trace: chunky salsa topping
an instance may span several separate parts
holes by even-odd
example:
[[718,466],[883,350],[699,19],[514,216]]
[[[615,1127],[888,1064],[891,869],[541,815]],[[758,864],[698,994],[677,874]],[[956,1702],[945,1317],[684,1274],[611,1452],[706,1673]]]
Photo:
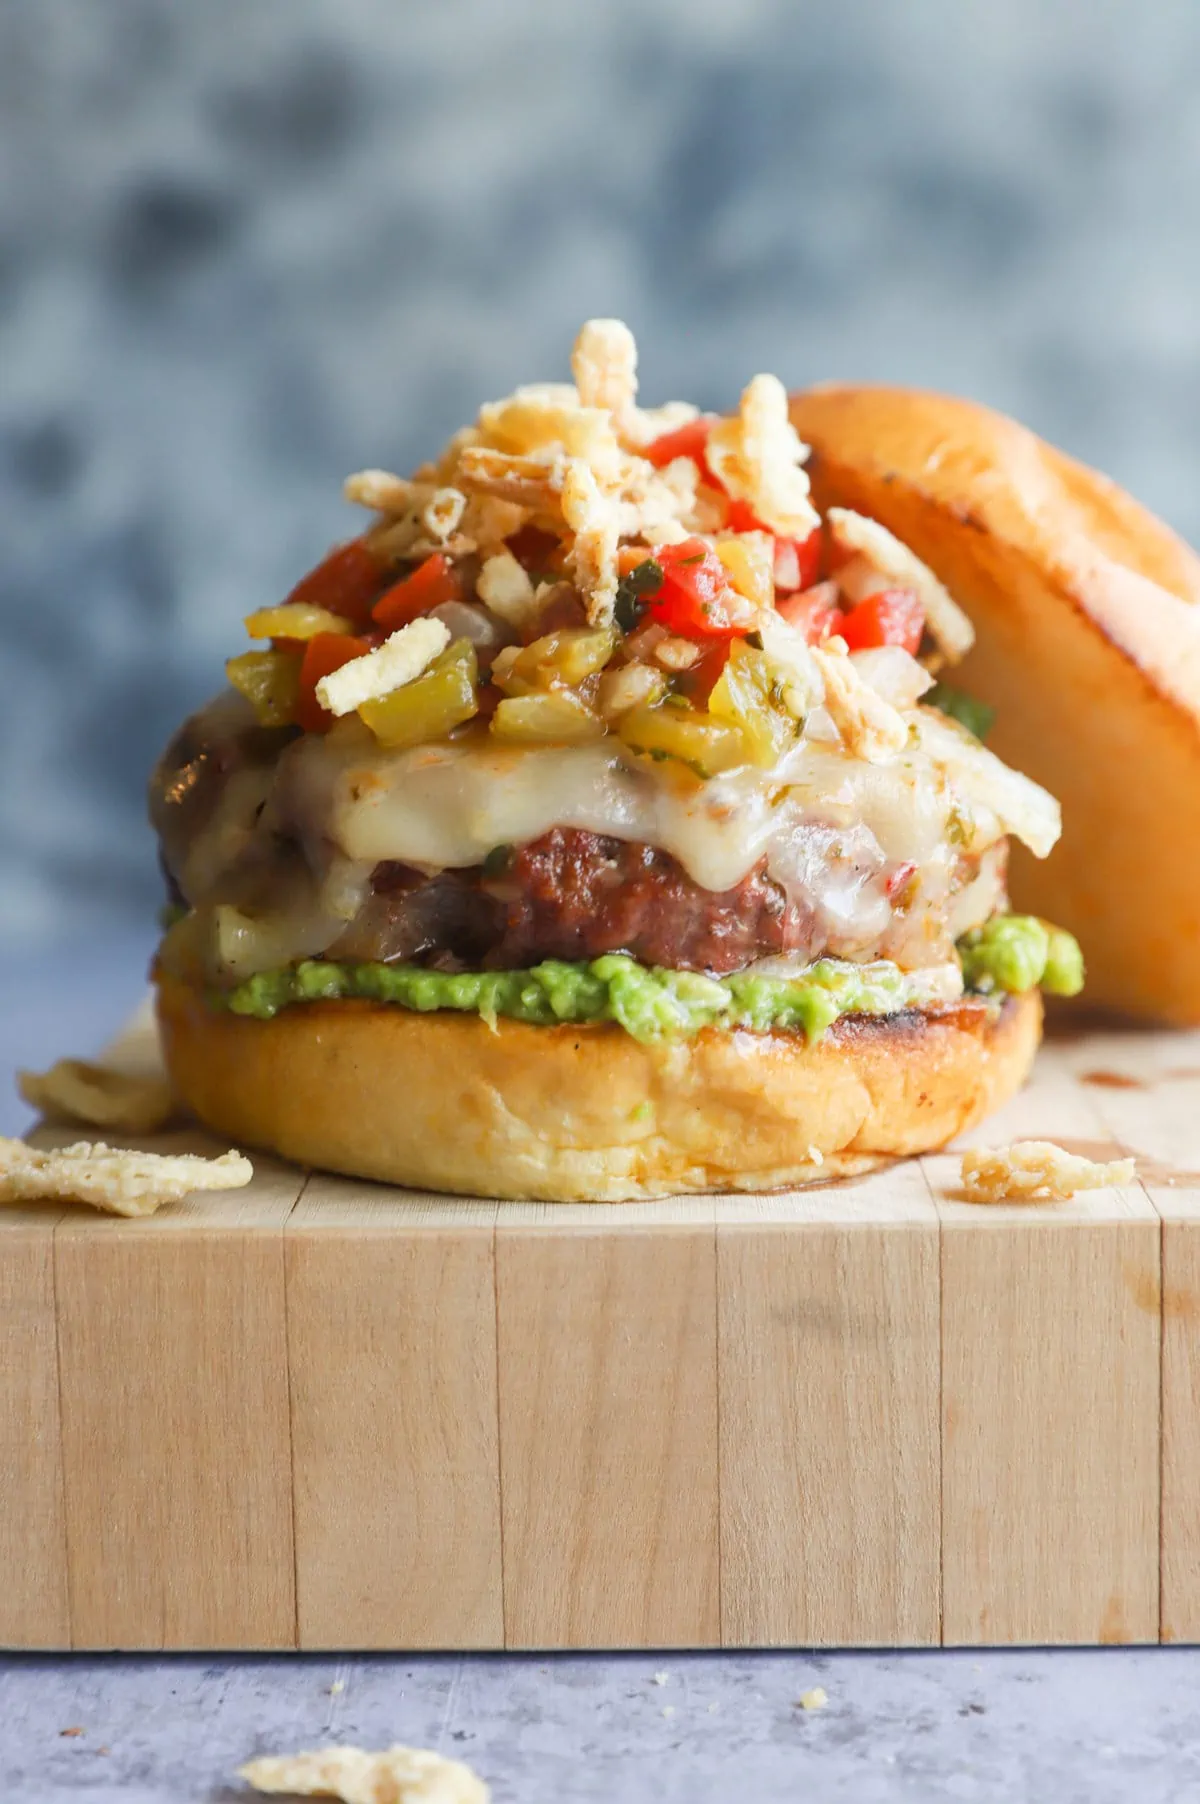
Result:
[[[875,522],[861,522],[872,537],[865,557],[847,514],[823,521],[812,505],[802,447],[788,419],[786,392],[774,377],[756,376],[727,420],[676,402],[652,411],[637,406],[636,348],[622,323],[596,319],[582,328],[573,355],[574,386],[533,386],[483,408],[476,422],[411,479],[369,470],[348,479],[347,495],[375,515],[364,535],[332,550],[279,605],[248,617],[250,636],[270,644],[229,660],[228,676],[266,725],[290,724],[317,735],[354,712],[382,745],[414,744],[472,731],[516,743],[577,744],[611,733],[634,755],[673,763],[697,776],[776,759],[823,685],[810,665],[808,685],[795,682],[795,665],[809,647],[839,654],[891,646],[936,663],[947,617],[969,638],[969,628],[935,578]],[[736,646],[744,648],[736,701],[726,695],[716,718],[710,702]],[[411,630],[432,619],[445,626],[447,642]],[[787,636],[763,648],[763,615]],[[928,597],[938,591],[937,620],[929,619]]]

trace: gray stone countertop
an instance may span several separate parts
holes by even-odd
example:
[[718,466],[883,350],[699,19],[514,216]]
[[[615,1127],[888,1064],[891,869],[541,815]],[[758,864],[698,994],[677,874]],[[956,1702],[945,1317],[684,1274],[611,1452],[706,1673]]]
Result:
[[[500,1656],[203,1658],[14,1658],[0,1667],[0,1792],[9,1804],[230,1804],[247,1795],[233,1777],[238,1764],[259,1752],[285,1752],[338,1741],[379,1748],[399,1739],[463,1759],[491,1783],[495,1804],[835,1804],[950,1804],[1119,1804],[1171,1804],[1200,1795],[1200,1655],[1186,1649],[1141,1650],[545,1657]],[[829,1700],[820,1711],[798,1707],[800,1695],[820,1684]]]
[[[333,1741],[378,1747],[400,1740],[464,1759],[491,1783],[496,1804],[791,1804],[902,1804],[1028,1804],[1045,1799],[1057,1804],[1173,1804],[1200,1796],[1200,1651],[1148,1649],[562,1656],[11,1657],[0,1660],[0,1797],[11,1804],[228,1804],[245,1794],[233,1778],[237,1765],[259,1752],[288,1752]],[[67,1053],[91,1053],[114,1031],[140,993],[150,936],[129,930],[66,953],[0,955],[0,1133],[20,1130],[28,1116],[12,1098],[11,1071]],[[828,1694],[824,1709],[804,1710],[798,1698],[817,1685]]]

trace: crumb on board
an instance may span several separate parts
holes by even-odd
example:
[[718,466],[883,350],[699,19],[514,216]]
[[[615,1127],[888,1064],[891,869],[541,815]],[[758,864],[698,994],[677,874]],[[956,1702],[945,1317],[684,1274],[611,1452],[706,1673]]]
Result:
[[658,1670],[652,1676],[652,1682],[657,1686],[665,1686],[669,1681],[669,1672],[665,1670]]
[[1102,1163],[1068,1152],[1052,1142],[1019,1141],[998,1149],[971,1149],[962,1154],[961,1175],[963,1189],[969,1201],[981,1203],[1063,1201],[1083,1190],[1114,1187],[1132,1182],[1135,1172],[1134,1160],[1127,1158]]
[[127,1218],[151,1215],[165,1202],[178,1200],[194,1191],[239,1188],[249,1183],[254,1172],[250,1160],[234,1150],[213,1159],[196,1155],[164,1155],[111,1148],[104,1144],[81,1142],[61,1149],[41,1150],[20,1140],[0,1138],[0,1203],[17,1205],[36,1201],[76,1202]]
[[79,1726],[71,1726],[59,1731],[60,1738],[75,1738],[83,1736],[85,1732],[83,1728]]
[[328,1688],[330,1696],[337,1696],[344,1692],[345,1688],[345,1681],[342,1679],[335,1679]]
[[297,1796],[332,1797],[346,1804],[489,1804],[490,1790],[466,1764],[447,1759],[433,1751],[396,1745],[380,1753],[371,1753],[352,1747],[334,1747],[290,1756],[257,1758],[238,1769],[238,1775],[259,1792]]
[[806,1711],[816,1711],[824,1708],[828,1700],[824,1688],[817,1686],[805,1691],[798,1700],[799,1707]]
[[84,1060],[64,1057],[44,1072],[18,1071],[17,1086],[22,1099],[44,1115],[134,1135],[150,1133],[163,1125],[173,1112],[174,1102],[169,1084],[162,1077],[134,1075]]

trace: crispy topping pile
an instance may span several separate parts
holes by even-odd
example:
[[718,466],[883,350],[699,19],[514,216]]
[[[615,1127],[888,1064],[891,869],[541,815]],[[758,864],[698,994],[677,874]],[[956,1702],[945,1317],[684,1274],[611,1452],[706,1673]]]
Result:
[[356,715],[383,747],[402,748],[471,730],[516,743],[578,743],[613,732],[632,754],[681,764],[703,779],[740,764],[774,765],[815,707],[823,706],[850,753],[872,761],[895,757],[908,732],[899,712],[863,679],[848,652],[895,646],[931,665],[960,656],[972,642],[970,624],[931,572],[878,523],[836,508],[823,523],[811,502],[802,446],[789,420],[786,391],[775,376],[754,376],[731,418],[706,417],[684,402],[647,411],[637,404],[636,346],[622,322],[593,319],[582,328],[572,356],[573,384],[533,385],[483,407],[475,424],[457,433],[439,459],[407,479],[372,469],[349,478],[346,495],[377,516],[363,536],[335,549],[279,606],[260,609],[245,622],[252,639],[270,644],[232,659],[226,670],[265,724],[325,733],[343,716]]

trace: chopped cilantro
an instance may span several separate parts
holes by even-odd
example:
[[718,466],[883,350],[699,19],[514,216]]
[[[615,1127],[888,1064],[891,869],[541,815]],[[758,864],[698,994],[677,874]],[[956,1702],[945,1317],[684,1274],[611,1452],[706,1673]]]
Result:
[[623,578],[618,585],[615,599],[614,616],[617,624],[623,632],[630,633],[635,629],[645,610],[645,597],[656,593],[663,585],[663,570],[656,559],[648,556]]

